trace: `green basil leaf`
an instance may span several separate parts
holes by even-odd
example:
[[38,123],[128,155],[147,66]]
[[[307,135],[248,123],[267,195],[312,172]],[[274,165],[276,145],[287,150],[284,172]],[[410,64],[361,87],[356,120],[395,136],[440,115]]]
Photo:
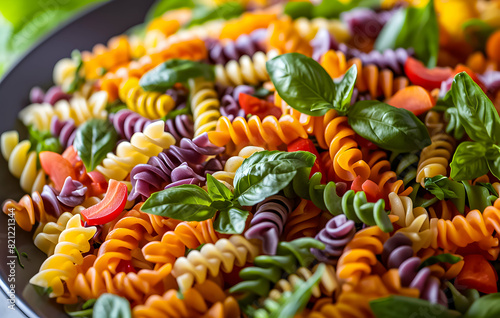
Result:
[[220,211],[214,222],[214,228],[217,232],[227,234],[240,234],[244,231],[247,219],[250,212],[233,207],[226,210]]
[[161,119],[165,121],[169,119],[173,119],[180,115],[185,114],[191,114],[191,108],[186,106],[180,109],[178,109],[171,111],[165,115],[165,116]]
[[[383,28],[376,40],[375,48],[380,51],[402,47],[407,49],[412,48],[415,50],[415,55],[427,65],[427,67],[432,68],[436,66],[439,49],[439,28],[433,0],[430,0],[426,6],[422,8],[408,7],[396,13]],[[426,46],[421,44],[426,42]]]
[[[297,110],[303,113],[314,116],[320,116],[325,114],[328,108],[332,108],[332,102],[334,99],[335,86],[332,79],[323,67],[317,62],[310,58],[298,53],[287,53],[276,57],[270,60],[265,64],[270,77],[278,93],[284,101]],[[314,111],[310,109],[321,109]]]
[[439,175],[431,178],[425,178],[425,183],[424,185],[426,190],[430,192],[434,195],[440,200],[448,199],[452,198],[456,198],[459,196],[453,190],[449,189],[449,184],[453,181],[445,176]]
[[477,185],[472,185],[467,181],[461,181],[464,187],[466,192],[468,201],[468,205],[471,210],[477,209],[482,212],[487,206],[491,205],[489,199],[489,191],[487,188]]
[[287,2],[284,8],[284,14],[285,14],[289,16],[294,20],[303,17],[310,19],[314,18],[313,17],[313,12],[314,6],[312,3],[308,2]]
[[350,108],[349,112],[348,121],[354,131],[364,138],[387,150],[401,152],[410,152],[422,149],[431,144],[430,136],[424,124],[412,113],[405,109],[394,107],[379,101],[360,101]]
[[225,185],[210,174],[206,174],[207,182],[207,187],[208,193],[210,197],[213,201],[231,201],[234,196],[232,192]]
[[32,127],[28,127],[29,139],[31,143],[30,151],[34,150],[38,153],[45,151],[50,151],[58,153],[61,153],[62,147],[58,139],[58,138],[53,137],[49,131],[39,131]]
[[30,285],[34,288],[38,295],[43,296],[51,294],[53,291],[52,287],[48,286],[50,287],[44,288],[44,287],[32,284]]
[[500,147],[496,145],[491,145],[487,152],[486,156],[487,158],[488,167],[490,171],[495,177],[499,178],[500,176]]
[[471,78],[465,71],[455,76],[451,89],[453,101],[458,111],[460,122],[471,139],[475,141],[498,144],[500,143],[500,117],[493,104],[486,94],[482,90]]
[[331,19],[334,18],[339,18],[341,13],[351,10],[357,7],[364,7],[375,8],[380,7],[380,0],[352,0],[348,2],[336,0],[323,0],[317,5],[313,9],[313,17],[323,17]]
[[389,318],[412,317],[431,317],[450,318],[459,317],[460,313],[450,310],[439,304],[433,304],[425,300],[421,299],[396,295],[392,295],[385,298],[381,298],[370,301],[370,306],[376,318]]
[[93,317],[98,318],[131,318],[132,316],[129,301],[126,299],[113,294],[105,293],[99,297],[94,305],[93,310]]
[[177,83],[183,83],[192,78],[202,77],[210,81],[214,81],[215,75],[213,66],[205,63],[187,60],[175,59],[171,59],[161,64],[144,74],[140,80],[140,86],[147,91],[157,91],[162,92],[169,88],[173,87]]
[[418,269],[419,269],[439,263],[443,263],[454,264],[462,260],[462,258],[458,256],[447,253],[443,253],[438,255],[432,256],[428,258],[423,262],[420,265]]
[[450,165],[451,169],[450,177],[456,181],[471,180],[488,173],[489,169],[488,166],[488,162],[486,158],[486,147],[481,143],[465,141],[459,144],[454,154],[452,161]]
[[499,195],[495,188],[493,187],[491,183],[486,183],[478,182],[477,185],[484,187],[492,194],[498,197]]
[[146,15],[145,21],[150,21],[155,18],[159,17],[168,11],[177,9],[186,8],[195,8],[195,3],[191,0],[159,0],[151,7]]
[[88,172],[93,171],[101,162],[106,156],[110,152],[114,149],[118,138],[118,135],[113,126],[108,120],[100,119],[91,119],[78,127],[73,145],[77,151],[79,156],[82,160]]
[[220,19],[224,19],[226,20],[240,16],[245,10],[241,4],[234,1],[223,3],[219,6],[212,9],[207,7],[196,7],[193,11],[193,17],[186,27],[191,27],[195,25],[200,25],[212,20]]
[[494,318],[500,316],[500,293],[494,293],[481,297],[472,303],[468,310],[462,318]]
[[335,83],[335,96],[333,102],[334,108],[342,115],[346,114],[349,106],[350,106],[353,92],[358,72],[356,65],[352,65],[349,69],[345,74],[339,83]]
[[237,171],[234,180],[235,188],[234,193],[235,197],[241,205],[251,206],[278,192],[288,185],[296,175],[298,169],[306,167],[311,167],[314,163],[315,157],[312,153],[300,151],[296,152],[263,151],[254,154],[245,160]]
[[208,194],[208,193],[198,186],[194,185],[180,185],[163,190],[152,194],[146,201],[141,208],[142,212],[185,221],[202,221],[213,217],[217,210],[209,205],[213,202]]
[[485,22],[479,19],[471,19],[462,24],[463,31],[466,41],[473,46],[476,50],[480,51],[484,51],[486,46],[487,41],[490,36],[496,29]]

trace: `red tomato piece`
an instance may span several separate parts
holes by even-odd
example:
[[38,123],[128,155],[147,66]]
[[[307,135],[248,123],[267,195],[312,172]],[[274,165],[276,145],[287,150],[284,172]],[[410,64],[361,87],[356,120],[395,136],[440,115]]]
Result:
[[72,179],[76,179],[76,177],[74,169],[70,162],[57,153],[49,151],[44,151],[39,153],[40,164],[41,164],[43,170],[47,173],[54,184],[54,187],[59,191],[63,188],[64,182],[69,175]]
[[466,72],[472,79],[476,84],[478,84],[483,91],[484,92],[486,92],[486,87],[483,82],[482,82],[474,71],[473,71],[468,67],[462,64],[458,64],[454,70],[452,77],[462,72]]
[[469,254],[464,257],[464,265],[457,277],[455,282],[457,286],[475,289],[484,293],[497,293],[497,282],[498,278],[495,270],[489,261],[483,256],[479,254]]
[[71,146],[67,148],[66,149],[62,154],[62,157],[69,161],[73,167],[77,162],[81,161],[75,148],[73,147],[75,146]]
[[117,267],[116,266],[116,271],[117,273],[121,272],[128,273],[132,272],[136,273],[136,271],[130,260],[126,260],[122,259],[119,263]]
[[427,90],[420,86],[409,86],[399,91],[387,101],[387,104],[399,108],[403,108],[410,111],[418,116],[426,112],[435,106],[435,102],[433,98]]
[[438,67],[431,69],[426,68],[424,64],[416,59],[409,57],[406,61],[404,66],[405,72],[411,83],[421,86],[428,90],[431,90],[436,88],[440,88],[441,82],[447,79],[452,76],[452,72],[451,68],[445,67],[444,68]]
[[326,178],[325,169],[324,169],[318,152],[311,139],[307,139],[299,138],[289,144],[287,148],[288,152],[305,151],[312,153],[316,156],[315,162],[311,169],[310,178],[314,173],[318,172],[322,173],[322,183],[326,183]]
[[95,205],[83,210],[81,214],[83,218],[87,223],[89,225],[99,225],[107,223],[115,219],[124,209],[127,199],[127,186],[122,182],[111,179],[108,186],[105,197],[102,201]]
[[264,100],[258,98],[244,93],[240,93],[238,99],[240,106],[245,112],[246,115],[252,114],[257,116],[262,119],[267,116],[272,115],[278,118],[281,116],[282,112],[280,108],[275,106],[274,103]]

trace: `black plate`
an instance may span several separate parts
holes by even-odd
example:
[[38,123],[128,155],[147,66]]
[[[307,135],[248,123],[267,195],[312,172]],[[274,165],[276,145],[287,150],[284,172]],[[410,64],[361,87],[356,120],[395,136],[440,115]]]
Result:
[[[145,15],[154,0],[116,0],[92,8],[70,22],[64,25],[47,37],[21,59],[6,75],[0,83],[1,108],[0,125],[0,133],[8,130],[23,128],[17,120],[17,114],[28,102],[29,91],[34,86],[49,87],[52,82],[52,68],[60,58],[69,57],[72,49],[89,50],[97,43],[107,43],[108,39],[115,35],[121,34],[129,28],[143,22]],[[29,317],[58,317],[65,316],[61,306],[46,297],[40,297],[29,283],[29,279],[37,272],[42,262],[46,259],[46,255],[33,245],[31,233],[27,233],[16,226],[15,243],[19,251],[28,253],[29,259],[22,259],[25,269],[17,265],[15,271],[16,306]],[[9,268],[7,264],[9,257],[7,235],[7,216],[0,212],[0,260],[0,284],[4,293],[8,293],[8,282]],[[19,181],[9,173],[6,163],[2,156],[0,160],[0,203],[9,198],[20,199],[24,194],[19,185]],[[4,302],[1,306],[8,306]]]

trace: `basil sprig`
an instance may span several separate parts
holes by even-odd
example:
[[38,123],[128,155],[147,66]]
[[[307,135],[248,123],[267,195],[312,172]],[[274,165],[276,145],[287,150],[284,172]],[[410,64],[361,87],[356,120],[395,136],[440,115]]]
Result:
[[430,138],[424,124],[413,114],[407,110],[394,107],[378,101],[362,101],[349,108],[358,70],[354,67],[350,68],[339,82],[333,82],[328,74],[321,65],[312,59],[297,53],[289,53],[277,57],[267,62],[267,69],[274,85],[280,96],[293,108],[303,113],[314,116],[324,115],[328,109],[335,109],[338,113],[349,117],[349,123],[355,132],[384,149],[400,152],[409,152],[419,150],[431,144]]
[[140,209],[144,212],[185,221],[202,221],[215,217],[214,229],[221,233],[238,234],[243,232],[249,212],[243,209],[242,206],[250,206],[260,202],[266,198],[277,193],[286,187],[294,178],[299,168],[310,167],[314,164],[315,156],[308,152],[299,151],[297,152],[261,151],[244,160],[241,166],[237,171],[234,180],[234,194],[222,183],[207,173],[207,192],[195,185],[182,185],[166,189],[152,194],[146,201]]
[[130,304],[127,299],[118,296],[110,293],[105,293],[100,296],[95,303],[93,309],[93,317],[96,318],[131,318],[132,316],[130,306]]
[[482,90],[471,78],[465,71],[456,75],[453,81],[452,87],[448,93],[451,97],[456,108],[457,119],[467,134],[474,141],[466,141],[461,143],[456,150],[451,163],[451,178],[458,181],[465,180],[470,180],[485,174],[489,171],[496,177],[500,177],[500,117],[493,104],[486,94]]
[[177,59],[171,59],[157,66],[142,76],[139,83],[142,88],[147,91],[157,91],[162,92],[169,88],[173,87],[177,83],[184,83],[193,78],[202,77],[210,81],[215,79],[214,67],[205,63],[187,60]]
[[332,19],[333,18],[339,18],[341,14],[346,11],[349,11],[355,8],[363,7],[376,8],[380,6],[380,0],[352,0],[348,2],[336,0],[325,0],[316,5],[309,2],[288,2],[285,6],[284,13],[294,19],[305,17],[310,19],[320,17]]
[[474,301],[465,314],[462,318],[492,318],[500,316],[500,293],[496,293],[492,294],[486,295]]
[[114,149],[118,136],[118,135],[113,126],[109,121],[102,119],[91,119],[78,127],[73,145],[77,151],[79,156],[82,160],[88,172],[93,171],[101,162],[106,156],[108,152],[110,152]]
[[432,256],[428,258],[423,262],[420,264],[419,269],[433,265],[438,263],[442,263],[455,264],[463,259],[461,257],[447,253],[443,253],[438,255]]
[[439,30],[436,13],[434,7],[434,1],[430,0],[426,6],[422,8],[409,7],[396,12],[386,25],[383,28],[376,40],[375,47],[378,51],[383,51],[387,49],[404,48],[413,48],[417,57],[425,63],[427,67],[432,68],[436,66],[439,49]]
[[35,149],[37,153],[44,151],[50,151],[60,153],[62,149],[61,145],[58,138],[53,137],[49,131],[40,131],[33,127],[28,127],[29,136],[29,140],[31,143],[30,151]]
[[376,318],[389,318],[410,317],[414,316],[419,317],[429,317],[452,318],[456,318],[461,316],[459,312],[450,310],[442,305],[438,304],[434,304],[422,299],[396,295],[391,295],[391,296],[370,301],[370,306]]

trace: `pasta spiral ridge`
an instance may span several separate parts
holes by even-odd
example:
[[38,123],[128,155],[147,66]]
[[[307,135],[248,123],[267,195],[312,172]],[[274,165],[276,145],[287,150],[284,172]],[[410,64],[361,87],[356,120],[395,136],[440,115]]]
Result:
[[67,148],[73,145],[74,140],[76,136],[76,127],[74,122],[75,121],[71,119],[64,121],[59,120],[57,117],[53,117],[50,126],[50,133],[54,136],[58,138],[60,143],[63,147],[63,148]]
[[136,198],[140,195],[147,198],[154,192],[159,191],[165,184],[183,179],[184,176],[172,175],[174,169],[178,168],[181,164],[186,163],[181,170],[192,169],[196,176],[192,174],[195,178],[201,177],[204,180],[205,165],[209,162],[205,162],[208,157],[216,155],[224,151],[224,148],[215,146],[208,140],[207,134],[203,134],[191,140],[184,137],[178,146],[173,145],[168,149],[150,158],[147,164],[139,164],[134,167],[130,173],[130,177],[132,184],[132,190],[129,197],[131,200]]
[[249,157],[253,154],[260,151],[264,151],[264,148],[251,146],[247,146],[240,150],[238,154],[229,158],[225,163],[223,171],[218,171],[213,173],[212,176],[218,180],[224,183],[229,189],[233,190],[233,183],[236,171],[241,165],[245,159]]
[[313,204],[313,202],[308,200],[302,199],[298,206],[288,215],[288,219],[286,222],[284,232],[284,236],[287,241],[304,237],[314,237],[318,230],[320,222],[321,214],[321,210]]
[[219,146],[224,146],[232,142],[239,147],[250,146],[262,147],[273,150],[279,146],[284,144],[288,144],[298,138],[307,138],[307,133],[298,120],[288,115],[285,115],[278,119],[273,116],[266,116],[262,121],[258,116],[254,115],[247,120],[239,116],[231,122],[229,118],[225,117],[221,117],[217,123],[216,131],[208,133],[210,141]]
[[37,167],[37,161],[38,155],[35,150],[30,150],[32,145],[30,141],[26,140],[19,142],[19,133],[16,131],[8,131],[3,133],[0,138],[0,144],[3,157],[7,161],[9,170],[13,176],[19,179],[21,188],[26,192],[41,192],[46,182],[46,176],[44,170]]
[[311,251],[318,261],[329,264],[334,265],[342,254],[344,248],[354,236],[356,230],[354,221],[347,219],[345,215],[341,214],[336,216],[328,221],[323,229],[314,238],[326,245],[324,250],[314,249]]
[[119,90],[119,96],[122,101],[126,103],[127,107],[132,111],[136,112],[142,116],[152,120],[159,119],[167,115],[175,106],[175,100],[169,95],[157,92],[148,92],[143,90],[139,84],[139,79],[135,78],[130,78],[122,84]]
[[194,250],[190,251],[187,257],[181,257],[176,260],[174,264],[172,274],[176,279],[181,291],[185,291],[192,287],[195,282],[202,283],[207,279],[207,274],[215,278],[221,270],[227,273],[232,271],[234,266],[243,266],[248,262],[252,262],[259,253],[259,247],[253,243],[238,235],[234,235],[227,239],[221,238],[214,244],[207,243],[199,250]]
[[189,80],[189,84],[191,96],[191,107],[194,123],[194,136],[196,137],[206,132],[214,130],[217,124],[217,121],[221,115],[220,112],[220,102],[214,87],[213,83],[206,81],[203,79],[197,79],[195,80]]
[[416,180],[423,188],[425,185],[425,179],[440,175],[447,176],[449,163],[453,155],[455,148],[455,140],[450,136],[446,134],[438,134],[431,137],[432,144],[423,149],[420,155],[420,159],[418,165]]
[[274,195],[267,198],[256,206],[256,212],[255,212],[248,228],[245,233],[245,238],[250,239],[257,239],[261,240],[263,244],[262,249],[264,254],[275,255],[279,239],[279,238],[283,232],[284,226],[288,216],[292,211],[292,202],[284,196],[278,195]]
[[133,168],[138,165],[147,163],[150,158],[157,155],[162,151],[175,144],[175,138],[169,133],[165,132],[165,124],[161,121],[157,121],[145,127],[144,132],[138,132],[133,135],[130,142],[121,142],[116,148],[116,154],[110,153],[96,169],[109,179],[114,179],[119,181],[123,181]]
[[154,295],[149,297],[143,305],[136,306],[133,310],[133,315],[138,318],[171,317],[196,318],[199,317],[216,317],[225,318],[240,317],[240,309],[238,304],[234,298],[226,295],[221,287],[211,280],[207,280],[202,283],[198,283],[183,293],[183,299],[179,299],[176,289],[171,289],[167,291],[162,295]]
[[206,41],[209,61],[214,64],[219,64],[224,65],[233,60],[239,60],[243,55],[252,56],[258,52],[265,52],[266,49],[262,42],[267,35],[267,31],[264,29],[258,29],[248,34],[242,34],[234,41],[230,40],[224,41],[219,41],[215,39],[207,39]]
[[63,282],[70,284],[77,276],[75,265],[80,265],[83,261],[82,253],[87,253],[90,249],[89,240],[93,237],[96,231],[96,227],[82,227],[80,215],[75,215],[67,222],[65,230],[61,232],[59,239],[54,251],[54,254],[45,260],[37,274],[30,279],[30,283],[36,285],[46,288],[51,287],[52,291],[48,297],[59,297],[64,295],[65,291]]
[[268,53],[260,52],[256,52],[253,56],[243,55],[238,61],[232,60],[225,65],[219,64],[215,66],[216,82],[219,84],[226,86],[249,85],[257,85],[270,79],[266,67],[266,62],[278,54],[274,51],[269,51]]
[[57,117],[61,120],[65,121],[70,119],[74,120],[76,126],[80,125],[86,121],[93,118],[105,119],[107,115],[107,111],[105,110],[108,100],[107,92],[100,91],[94,93],[87,99],[83,97],[75,96],[68,101],[64,100],[60,100],[53,107],[49,104],[32,104],[20,111],[18,116],[25,126],[33,125],[34,128],[40,131],[49,131],[51,123],[53,117]]
[[160,241],[154,241],[147,244],[142,248],[142,252],[146,260],[155,264],[155,268],[166,264],[173,264],[177,258],[185,255],[185,249],[197,249],[200,245],[209,243],[214,244],[222,237],[213,229],[213,220],[209,219],[201,222],[182,222],[177,225],[174,230],[166,232],[162,237]]
[[264,297],[269,294],[271,287],[279,281],[285,273],[289,275],[295,273],[299,267],[306,267],[310,265],[314,259],[310,251],[311,248],[325,248],[322,243],[312,238],[302,238],[287,242],[279,242],[276,255],[263,255],[257,256],[254,260],[254,267],[247,267],[242,269],[239,274],[240,278],[244,280],[230,288],[230,293],[241,293],[245,294],[245,298],[252,298],[256,296]]
[[56,246],[60,235],[65,228],[70,219],[74,216],[70,212],[65,212],[60,215],[56,221],[52,222],[45,223],[41,223],[34,236],[34,243],[36,247],[42,251],[48,256],[53,255]]
[[220,109],[221,115],[227,117],[231,121],[238,117],[245,117],[245,112],[240,106],[239,101],[239,97],[240,93],[244,93],[250,95],[254,94],[255,90],[252,86],[244,85],[240,85],[236,87],[228,87],[218,96],[222,95],[221,100],[221,105]]

